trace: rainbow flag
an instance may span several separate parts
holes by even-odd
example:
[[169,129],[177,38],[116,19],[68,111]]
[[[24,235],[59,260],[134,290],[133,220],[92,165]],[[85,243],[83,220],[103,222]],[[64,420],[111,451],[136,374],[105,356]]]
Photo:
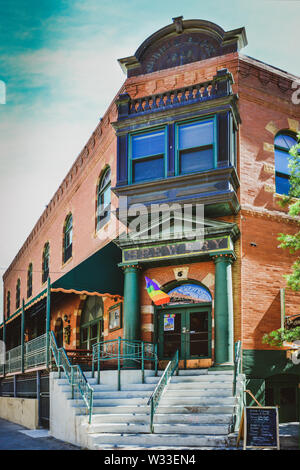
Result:
[[158,285],[153,281],[147,277],[145,277],[146,283],[146,288],[149,295],[151,299],[154,303],[156,305],[161,305],[169,302],[170,298],[168,294],[160,290]]

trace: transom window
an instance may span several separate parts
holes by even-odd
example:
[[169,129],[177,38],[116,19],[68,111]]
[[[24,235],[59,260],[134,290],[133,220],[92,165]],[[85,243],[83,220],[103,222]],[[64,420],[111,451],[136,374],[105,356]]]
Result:
[[181,124],[177,125],[177,167],[176,174],[186,174],[208,170],[215,167],[215,122],[214,118],[206,120]]
[[44,284],[48,278],[49,274],[49,270],[50,252],[50,246],[48,241],[44,246],[42,264],[42,281]]
[[32,294],[32,281],[33,267],[32,263],[30,263],[28,268],[27,277],[27,298],[29,298]]
[[275,138],[274,144],[275,152],[275,177],[276,193],[281,194],[288,194],[290,189],[290,182],[289,182],[291,171],[289,167],[288,167],[290,155],[289,152],[291,148],[297,143],[296,137],[295,137],[288,132],[280,132]]
[[97,193],[97,231],[102,227],[108,222],[110,218],[111,202],[111,172],[110,168],[107,168],[104,173],[102,177],[98,186]]
[[160,179],[165,177],[166,131],[162,129],[141,134],[131,135],[130,142],[129,179],[131,183],[137,183],[145,181]]
[[64,230],[63,253],[63,262],[66,262],[72,255],[72,245],[73,225],[73,221],[72,214],[69,214],[66,219],[65,221]]

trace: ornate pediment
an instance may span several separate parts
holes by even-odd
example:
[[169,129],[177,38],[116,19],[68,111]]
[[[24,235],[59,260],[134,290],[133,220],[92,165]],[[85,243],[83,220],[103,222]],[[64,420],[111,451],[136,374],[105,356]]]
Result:
[[183,65],[236,51],[248,44],[244,28],[226,32],[216,24],[202,20],[189,20],[183,21],[182,17],[173,18],[173,23],[163,28],[147,38],[137,50],[134,56],[119,59],[119,63],[124,71],[129,77],[153,72]]

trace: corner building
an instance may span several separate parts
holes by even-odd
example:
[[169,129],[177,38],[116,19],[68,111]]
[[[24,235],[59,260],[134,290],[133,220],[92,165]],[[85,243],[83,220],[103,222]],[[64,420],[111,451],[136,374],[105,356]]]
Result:
[[[184,20],[181,16],[143,41],[134,55],[118,60],[126,76],[125,82],[20,250],[4,275],[4,319],[0,334],[6,345],[6,362],[0,371],[2,396],[17,396],[23,386],[24,396],[37,397],[44,383],[45,393],[38,396],[39,423],[55,428],[58,413],[51,395],[59,393],[50,376],[50,415],[49,411],[49,370],[58,365],[52,343],[55,336],[57,350],[61,347],[71,364],[80,364],[84,376],[89,377],[93,361],[94,381],[98,373],[105,383],[105,373],[114,372],[119,391],[132,382],[130,371],[143,370],[138,380],[145,383],[158,370],[163,372],[178,350],[179,377],[204,373],[228,377],[234,391],[234,405],[228,433],[238,426],[241,399],[234,380],[240,373],[244,388],[250,389],[260,404],[279,405],[280,422],[298,421],[300,366],[292,362],[284,348],[272,348],[262,343],[262,335],[282,326],[285,317],[299,314],[299,294],[286,290],[283,276],[290,270],[294,258],[278,247],[278,233],[296,233],[297,224],[278,203],[289,186],[288,152],[300,128],[300,108],[292,100],[295,76],[242,54],[247,41],[244,27],[226,32],[218,25],[202,20]],[[154,281],[171,297],[169,303],[156,307],[145,289],[145,276]],[[179,224],[185,223],[196,230],[203,221],[201,238],[180,233]],[[139,232],[133,236],[123,236],[136,222],[139,215]],[[141,208],[154,212],[141,218]],[[202,207],[204,219],[198,217],[196,207]],[[66,439],[66,435],[53,430],[54,435]],[[67,375],[67,367],[61,359],[61,368]],[[90,414],[97,413],[96,404]]]

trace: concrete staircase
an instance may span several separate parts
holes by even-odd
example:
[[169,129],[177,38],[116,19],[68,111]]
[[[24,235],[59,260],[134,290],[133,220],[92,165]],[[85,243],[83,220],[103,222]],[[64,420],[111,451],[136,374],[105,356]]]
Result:
[[[162,397],[154,419],[154,433],[150,434],[150,411],[147,402],[160,377],[152,375],[146,377],[145,384],[132,384],[122,385],[122,391],[112,390],[111,385],[96,385],[96,379],[92,379],[89,373],[85,374],[94,389],[94,406],[92,423],[88,425],[88,420],[81,402],[72,400],[72,405],[75,409],[77,418],[81,420],[81,431],[86,437],[85,446],[90,449],[185,449],[192,448],[205,449],[227,448],[234,445],[233,435],[230,435],[232,419],[235,407],[235,399],[232,395],[233,374],[230,370],[222,372],[203,369],[180,371],[179,376],[173,376]],[[70,392],[67,385],[61,383],[63,391],[71,398]]]

